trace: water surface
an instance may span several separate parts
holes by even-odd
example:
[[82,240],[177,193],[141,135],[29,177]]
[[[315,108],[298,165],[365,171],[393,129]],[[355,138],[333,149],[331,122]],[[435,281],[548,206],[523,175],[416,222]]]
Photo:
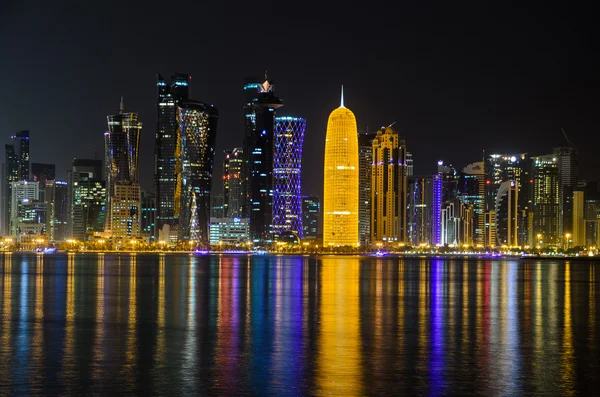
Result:
[[411,259],[353,257],[225,256],[79,254],[73,255],[0,254],[0,395],[68,395],[129,393],[149,395],[184,395],[192,393],[238,395],[556,395],[590,394],[599,389],[600,358],[598,332],[599,279],[596,262]]

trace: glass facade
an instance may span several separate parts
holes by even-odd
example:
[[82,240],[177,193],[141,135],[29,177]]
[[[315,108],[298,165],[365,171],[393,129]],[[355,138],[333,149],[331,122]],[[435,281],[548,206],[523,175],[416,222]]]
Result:
[[72,164],[72,167],[68,174],[68,229],[67,236],[76,239],[85,240],[88,234],[104,231],[106,211],[106,185],[102,178],[102,160],[80,159],[75,159]]
[[226,150],[223,166],[223,195],[224,199],[225,215],[234,218],[243,216],[244,212],[245,203],[243,174],[244,164],[244,154],[242,148],[235,148],[232,150]]
[[557,160],[558,159],[552,155],[533,157],[533,169],[532,173],[533,187],[532,201],[533,219],[533,226],[530,238],[531,246],[558,246],[561,242],[559,238],[560,208],[560,175]]
[[177,227],[178,219],[174,212],[179,205],[175,198],[175,193],[177,182],[177,173],[178,135],[177,106],[180,101],[188,99],[189,87],[189,75],[180,73],[175,73],[168,82],[159,74],[157,78],[157,126],[155,138],[155,184],[157,199],[157,228],[162,229],[164,225],[169,225],[169,230],[173,230]]
[[341,106],[333,111],[329,116],[326,135],[324,158],[324,187],[323,210],[323,246],[359,246],[358,226],[359,216],[359,177],[358,138],[355,114],[343,105],[343,93]]
[[196,101],[187,100],[179,102],[177,116],[178,127],[177,136],[178,148],[176,152],[177,158],[176,169],[181,171],[177,174],[177,182],[175,192],[175,202],[179,201],[179,205],[175,209],[174,215],[180,219],[179,239],[191,239],[201,244],[209,244],[210,200],[214,154],[218,116],[218,111],[215,107]]
[[272,223],[275,236],[279,236],[291,232],[297,234],[301,240],[303,236],[302,217],[301,173],[303,142],[306,125],[305,119],[294,117],[277,117],[275,126],[273,176],[273,218]]
[[303,237],[305,239],[317,239],[320,234],[320,230],[319,226],[321,212],[320,201],[319,197],[315,196],[304,196],[302,200]]
[[359,142],[359,237],[360,245],[364,247],[370,246],[371,240],[371,189],[373,154],[373,149],[372,144],[375,133],[360,133],[358,138]]
[[412,246],[417,246],[421,244],[432,244],[432,225],[433,215],[432,217],[433,182],[432,177],[409,176],[407,183],[407,242]]

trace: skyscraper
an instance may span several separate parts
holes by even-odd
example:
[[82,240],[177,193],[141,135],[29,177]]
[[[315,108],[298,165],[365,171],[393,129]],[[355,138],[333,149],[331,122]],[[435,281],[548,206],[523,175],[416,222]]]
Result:
[[244,154],[242,148],[235,148],[232,150],[226,150],[223,168],[224,172],[223,177],[223,187],[224,205],[226,208],[226,216],[233,218],[243,218],[245,205],[244,186],[243,174],[244,164]]
[[179,146],[177,130],[179,126],[177,118],[177,106],[180,101],[188,99],[189,89],[189,76],[181,73],[175,73],[168,82],[159,74],[157,78],[157,126],[155,140],[155,184],[157,199],[157,229],[166,232],[163,228],[167,224],[169,230],[163,239],[167,240],[176,236],[176,229],[179,222],[174,210],[180,205],[176,202],[175,193],[177,182],[177,151]]
[[73,238],[81,240],[85,240],[88,234],[104,231],[106,211],[106,185],[102,178],[102,160],[78,159],[73,159],[72,167],[68,174],[67,188],[68,190],[68,227],[67,236]]
[[432,192],[433,196],[432,203],[431,215],[432,219],[431,221],[432,225],[431,224],[432,245],[438,245],[442,244],[442,232],[441,228],[442,222],[441,212],[443,200],[443,174],[439,172],[434,174],[432,180]]
[[560,215],[559,224],[559,233],[561,245],[563,245],[566,234],[573,234],[573,192],[577,185],[577,179],[578,161],[577,157],[578,153],[577,149],[573,147],[557,147],[553,149],[553,156],[556,160],[560,176],[559,189],[559,211]]
[[404,242],[406,237],[406,146],[403,140],[400,140],[398,133],[389,126],[378,131],[373,141],[373,156],[371,202],[372,207],[371,214],[371,242],[394,241]]
[[214,159],[214,150],[218,118],[218,110],[213,106],[198,101],[187,100],[179,102],[177,114],[178,127],[177,132],[177,139],[180,144],[176,152],[177,163],[176,168],[182,170],[177,176],[177,182],[175,192],[175,208],[174,215],[179,218],[179,238],[196,242],[205,245],[209,245],[209,232],[212,174]]
[[473,221],[474,231],[473,235],[474,239],[473,243],[478,246],[485,246],[485,184],[484,161],[472,163],[468,165],[462,170],[459,187],[460,198],[463,203],[472,205],[474,213],[474,217]]
[[146,238],[148,242],[154,242],[157,236],[157,233],[155,228],[156,224],[156,195],[142,190],[141,193],[141,212],[140,223],[141,235]]
[[373,155],[373,139],[376,133],[360,133],[358,138],[359,144],[359,242],[362,247],[369,247],[371,243],[371,194]]
[[306,119],[295,117],[277,117],[275,127],[274,144],[273,181],[273,215],[272,222],[274,235],[277,237],[292,233],[296,235],[301,239],[303,237],[302,214],[301,175],[303,141],[306,127]]
[[35,163],[31,163],[31,177],[32,181],[38,181],[40,184],[40,188],[44,188],[47,181],[55,180],[55,165],[53,164]]
[[48,236],[48,241],[64,241],[68,234],[68,207],[68,189],[67,182],[52,180],[47,180],[45,187],[45,196],[47,208],[46,228],[46,232]]
[[14,150],[15,150],[17,165],[18,163],[18,179],[24,181],[29,180],[30,164],[30,160],[29,141],[30,135],[28,129],[23,131],[19,131],[12,137]]
[[532,207],[533,215],[533,226],[530,235],[530,246],[558,246],[560,243],[559,234],[560,210],[560,175],[556,158],[552,155],[546,155],[544,156],[538,156],[533,158],[532,178],[533,182]]
[[411,152],[406,152],[406,174],[407,176],[411,176],[414,175],[414,169],[413,156]]
[[139,237],[139,223],[141,204],[139,181],[139,142],[142,126],[136,112],[125,112],[123,98],[121,98],[119,113],[107,116],[108,130],[104,135],[105,139],[105,166],[108,215],[105,220],[105,231],[110,232],[112,237],[116,238],[133,237]]
[[519,193],[518,182],[514,180],[503,181],[499,187],[496,194],[495,207],[495,211],[496,240],[495,244],[499,246],[505,245],[511,247],[515,247],[519,245],[518,239],[519,209]]
[[586,247],[585,224],[585,195],[584,191],[580,190],[573,191],[573,229],[572,238],[574,247]]
[[21,181],[25,181],[29,180],[29,131],[19,131],[12,136],[11,135],[12,143],[5,146],[5,159],[3,167],[2,211],[2,228],[5,233],[8,233],[10,229],[10,215],[12,211],[11,207],[12,201],[11,182]]
[[328,246],[355,246],[359,245],[358,225],[359,171],[358,148],[358,138],[355,115],[349,109],[344,106],[343,88],[340,107],[332,111],[328,120],[325,145],[324,158],[323,245]]
[[320,221],[321,210],[319,197],[315,196],[304,196],[302,199],[302,208],[303,230],[303,238],[313,240],[317,239],[320,233],[319,225]]
[[[275,95],[274,88],[265,75],[264,82],[258,86],[258,90],[244,108],[245,116],[245,145],[244,149],[246,176],[246,194],[247,200],[246,209],[250,224],[250,239],[255,242],[269,242],[272,238],[272,206],[273,184],[274,136],[276,110],[283,106],[283,101]],[[249,101],[251,89],[249,88],[245,95]],[[252,83],[247,83],[245,89]]]
[[433,194],[434,181],[432,177],[428,176],[408,176],[407,181],[407,242],[412,246],[417,246],[423,243],[428,244],[432,244],[432,222],[435,218],[432,216]]

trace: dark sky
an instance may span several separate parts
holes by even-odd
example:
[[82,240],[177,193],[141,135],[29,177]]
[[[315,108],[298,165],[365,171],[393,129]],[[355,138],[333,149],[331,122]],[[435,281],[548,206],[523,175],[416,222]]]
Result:
[[221,175],[222,150],[243,143],[242,86],[244,76],[261,75],[266,69],[285,105],[279,114],[301,116],[307,119],[303,176],[304,193],[321,195],[322,159],[327,116],[339,103],[339,85],[345,84],[345,105],[355,112],[361,130],[395,122],[414,157],[416,173],[432,173],[440,157],[459,167],[481,158],[481,149],[542,153],[565,142],[559,129],[564,128],[580,151],[581,178],[599,178],[600,158],[597,154],[600,143],[598,33],[592,10],[565,1],[555,8],[548,2],[513,7],[507,2],[388,2],[330,2],[178,1],[157,3],[150,1],[59,1],[0,0],[0,73],[4,94],[0,96],[0,130],[5,144],[17,129],[31,129],[31,161],[56,163],[58,176],[64,178],[72,157],[102,158],[106,115],[116,111],[122,94],[128,110],[137,111],[144,125],[141,141],[141,180],[143,187],[153,189],[153,151],[155,127],[155,74],[179,71],[192,75],[192,98],[214,104],[220,109],[215,176]]

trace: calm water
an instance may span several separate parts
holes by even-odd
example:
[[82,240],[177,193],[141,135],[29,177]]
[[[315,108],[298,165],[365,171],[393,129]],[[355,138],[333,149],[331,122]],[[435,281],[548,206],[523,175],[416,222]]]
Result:
[[67,395],[122,393],[153,395],[213,394],[240,395],[541,395],[591,394],[600,388],[599,313],[600,279],[595,262],[407,260],[349,257],[215,257],[139,255],[0,255],[0,395],[54,394]]

